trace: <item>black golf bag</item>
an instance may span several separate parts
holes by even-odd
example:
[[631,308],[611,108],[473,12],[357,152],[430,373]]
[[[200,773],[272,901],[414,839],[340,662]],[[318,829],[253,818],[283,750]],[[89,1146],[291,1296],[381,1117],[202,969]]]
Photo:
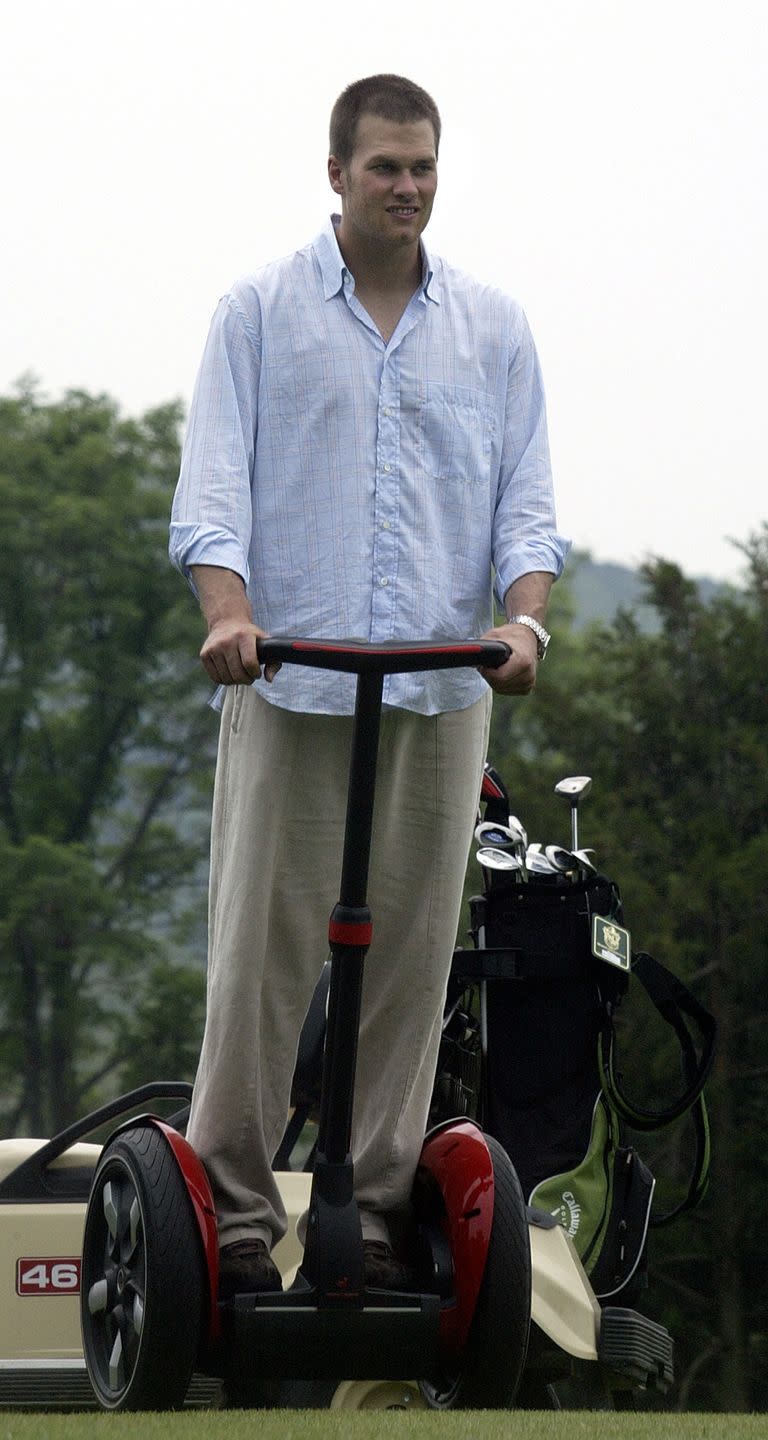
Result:
[[[617,886],[604,876],[530,873],[524,882],[518,872],[486,871],[487,888],[470,902],[472,948],[455,952],[431,1117],[433,1124],[458,1112],[472,1115],[503,1144],[514,1164],[530,1206],[554,1214],[569,1233],[600,1301],[627,1304],[643,1281],[648,1226],[664,1224],[697,1204],[706,1189],[709,1164],[709,1137],[703,1087],[713,1059],[715,1021],[682,983],[647,953],[631,953]],[[673,1030],[680,1047],[684,1085],[674,1100],[655,1110],[633,1103],[625,1092],[616,1057],[616,1013],[636,981],[644,988],[656,1011]],[[694,1125],[695,1155],[686,1193],[668,1214],[653,1212],[654,1178],[625,1132],[658,1130],[690,1111]]]
[[[530,1206],[554,1214],[570,1235],[599,1301],[628,1304],[643,1281],[648,1227],[664,1225],[698,1203],[706,1189],[709,1166],[709,1135],[703,1089],[714,1055],[715,1021],[682,983],[647,953],[630,951],[618,887],[597,872],[584,877],[530,872],[524,884],[515,873],[489,872],[485,891],[470,901],[472,947],[454,952],[429,1124],[464,1115],[474,1118],[508,1150]],[[653,1110],[628,1099],[616,1057],[616,1015],[636,982],[645,990],[659,1016],[672,1028],[680,1047],[684,1085],[675,1099]],[[320,1087],[330,966],[326,964],[304,1023],[294,1075],[291,1118],[273,1163],[276,1169],[290,1169],[307,1120],[315,1117]],[[690,1111],[696,1148],[686,1192],[672,1210],[662,1214],[653,1208],[655,1179],[626,1133],[659,1130]],[[499,777],[488,766],[482,794],[485,819],[504,824],[508,818],[508,798]],[[303,1157],[304,1169],[313,1166],[312,1148]]]

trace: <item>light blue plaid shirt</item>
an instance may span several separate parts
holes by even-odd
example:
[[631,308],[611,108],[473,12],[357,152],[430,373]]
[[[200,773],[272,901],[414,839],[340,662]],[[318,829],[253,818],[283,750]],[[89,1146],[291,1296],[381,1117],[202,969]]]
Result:
[[[556,531],[542,384],[534,344],[523,312],[513,300],[424,252],[423,279],[387,344],[355,296],[354,281],[340,254],[332,218],[311,245],[240,280],[220,302],[213,319],[193,398],[171,524],[170,558],[188,576],[192,564],[226,566],[246,582],[255,622],[268,633],[388,641],[478,637],[492,625],[491,578],[500,601],[512,581],[533,570],[560,574],[569,545]],[[384,703],[428,714],[466,707],[485,694],[485,681],[472,669],[387,677]],[[260,686],[266,699],[290,710],[347,714],[353,710],[355,677],[285,665],[271,686]]]

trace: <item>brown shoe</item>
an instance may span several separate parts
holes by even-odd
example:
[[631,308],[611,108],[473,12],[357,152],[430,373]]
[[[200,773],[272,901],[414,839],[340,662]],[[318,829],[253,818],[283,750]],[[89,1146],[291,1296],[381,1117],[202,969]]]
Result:
[[259,1291],[282,1291],[282,1282],[280,1272],[271,1257],[266,1244],[262,1239],[236,1241],[221,1248],[219,1258],[219,1299],[226,1300],[238,1293],[251,1293]]
[[364,1272],[366,1286],[374,1289],[405,1290],[412,1288],[412,1278],[407,1267],[398,1260],[389,1244],[376,1240],[363,1240],[364,1256]]

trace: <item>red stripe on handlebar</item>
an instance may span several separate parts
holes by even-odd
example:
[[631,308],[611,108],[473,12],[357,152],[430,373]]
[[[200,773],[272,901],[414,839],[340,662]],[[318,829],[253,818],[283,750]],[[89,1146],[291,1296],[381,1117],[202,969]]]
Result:
[[[290,647],[294,649],[319,651],[346,654],[361,654],[394,656],[418,653],[413,646],[398,648],[391,644],[384,646],[366,645],[359,653],[354,646],[326,642],[321,644],[311,641],[292,641]],[[457,643],[448,645],[424,646],[424,655],[441,654],[476,654],[482,651],[482,644],[463,644]]]

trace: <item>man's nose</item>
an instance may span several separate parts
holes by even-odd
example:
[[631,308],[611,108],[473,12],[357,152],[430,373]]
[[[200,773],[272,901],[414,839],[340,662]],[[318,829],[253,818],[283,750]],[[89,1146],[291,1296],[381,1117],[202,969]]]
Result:
[[396,179],[395,188],[396,192],[399,196],[416,197],[419,193],[414,179],[410,171],[405,170],[400,172]]

